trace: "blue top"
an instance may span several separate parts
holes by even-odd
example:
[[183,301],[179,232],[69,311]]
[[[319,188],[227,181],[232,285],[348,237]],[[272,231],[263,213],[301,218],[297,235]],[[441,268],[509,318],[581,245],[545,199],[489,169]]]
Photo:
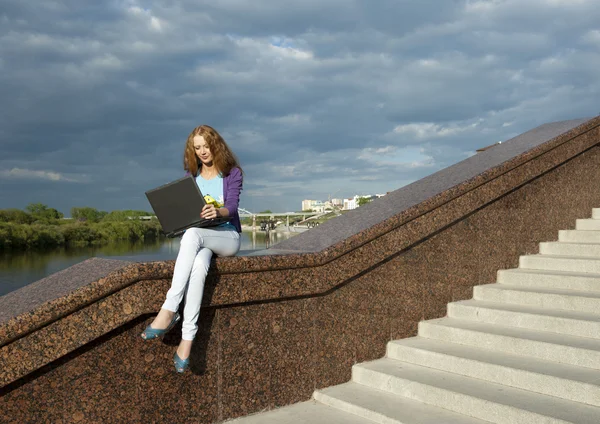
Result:
[[[223,189],[225,206],[228,210],[229,214],[232,218],[230,222],[237,230],[240,234],[242,232],[240,219],[238,212],[240,194],[243,188],[243,175],[241,170],[239,167],[231,168],[229,175],[223,177]],[[191,175],[188,170],[185,175]]]
[[206,196],[210,196],[215,199],[218,203],[217,207],[219,208],[224,206],[223,183],[223,179],[221,176],[217,176],[211,179],[207,180],[202,177],[199,174],[196,178],[196,182],[206,200]]
[[[195,180],[203,195],[208,202],[208,195],[219,203],[214,207],[220,208],[224,206],[223,178],[219,175],[211,179],[204,179],[202,176],[198,175]],[[218,225],[221,226],[230,226],[235,229],[234,225],[228,222]]]

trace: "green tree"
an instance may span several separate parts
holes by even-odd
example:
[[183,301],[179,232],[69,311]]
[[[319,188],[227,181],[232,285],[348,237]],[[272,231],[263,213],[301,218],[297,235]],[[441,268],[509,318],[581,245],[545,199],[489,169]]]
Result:
[[274,213],[270,210],[267,210],[259,212],[261,214],[267,214]]
[[57,210],[53,208],[49,208],[48,206],[41,203],[31,203],[26,207],[26,211],[30,213],[32,217],[36,220],[43,221],[48,221],[55,220],[63,218],[63,214]]
[[359,207],[371,202],[372,200],[371,198],[367,197],[360,197],[358,200],[358,205]]
[[29,224],[33,222],[34,218],[29,214],[24,211],[17,209],[5,209],[0,211],[0,222],[11,222],[19,224]]
[[71,223],[73,224],[65,225],[62,229],[62,234],[64,238],[65,243],[71,245],[90,245],[97,241],[102,240],[100,235],[94,228],[87,224],[81,223]]
[[116,211],[112,211],[104,216],[101,221],[123,221],[142,216],[153,216],[154,214],[146,211],[134,210],[118,210]]
[[73,219],[90,222],[99,222],[103,217],[107,215],[107,212],[101,211],[91,207],[72,207],[71,210],[71,215]]

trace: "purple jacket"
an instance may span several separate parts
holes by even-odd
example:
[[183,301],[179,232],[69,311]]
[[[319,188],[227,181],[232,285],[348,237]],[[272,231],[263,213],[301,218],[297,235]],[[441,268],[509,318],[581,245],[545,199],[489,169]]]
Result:
[[[241,170],[235,166],[230,172],[228,176],[223,178],[223,185],[224,207],[227,208],[231,217],[231,224],[234,225],[238,232],[242,233],[240,220],[238,212],[239,202],[239,198],[243,183],[243,176]],[[185,175],[191,175],[188,171]]]
[[243,184],[243,176],[241,170],[236,167],[231,170],[229,175],[223,179],[224,207],[228,209],[229,213],[232,218],[231,222],[240,234],[242,232],[240,220],[238,212],[240,191],[241,192]]

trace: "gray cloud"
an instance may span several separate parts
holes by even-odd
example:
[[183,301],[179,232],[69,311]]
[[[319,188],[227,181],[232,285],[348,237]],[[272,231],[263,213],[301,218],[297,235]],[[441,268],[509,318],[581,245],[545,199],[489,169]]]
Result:
[[219,129],[241,159],[246,174],[242,205],[251,210],[298,210],[302,199],[391,191],[471,155],[477,148],[510,138],[547,121],[598,115],[600,48],[599,12],[592,1],[529,0],[435,1],[352,1],[340,0],[178,1],[170,2],[122,0],[107,2],[56,0],[36,4],[7,0],[0,7],[0,124],[0,207],[21,207],[39,200],[68,213],[71,207],[87,205],[103,209],[148,208],[143,191],[180,176],[184,141],[193,127],[206,122]]

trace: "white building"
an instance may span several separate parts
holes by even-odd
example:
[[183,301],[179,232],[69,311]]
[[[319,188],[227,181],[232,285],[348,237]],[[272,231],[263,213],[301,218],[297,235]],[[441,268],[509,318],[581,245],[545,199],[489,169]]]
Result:
[[324,212],[325,208],[327,207],[326,203],[320,200],[303,200],[302,205],[302,210],[304,211],[308,211],[310,210],[321,213]]
[[302,205],[302,211],[310,210],[321,213],[327,210],[332,210],[336,207],[340,207],[344,210],[349,210],[356,209],[359,204],[359,199],[364,198],[372,200],[385,196],[385,194],[377,194],[373,195],[355,195],[351,198],[339,199],[335,198],[325,202],[318,200],[303,200]]
[[385,194],[378,194],[372,195],[368,194],[370,195],[355,195],[353,198],[343,199],[343,210],[350,210],[355,209],[360,206],[359,205],[359,199],[364,198],[371,200],[371,201],[381,197],[385,196]]
[[302,203],[302,211],[312,210],[313,209],[313,205],[318,201],[316,200],[303,200]]
[[343,199],[343,210],[352,210],[357,208],[358,206],[358,196],[355,195],[353,198]]
[[312,209],[314,212],[323,213],[326,207],[326,205],[324,202],[320,201],[317,201],[313,204]]

